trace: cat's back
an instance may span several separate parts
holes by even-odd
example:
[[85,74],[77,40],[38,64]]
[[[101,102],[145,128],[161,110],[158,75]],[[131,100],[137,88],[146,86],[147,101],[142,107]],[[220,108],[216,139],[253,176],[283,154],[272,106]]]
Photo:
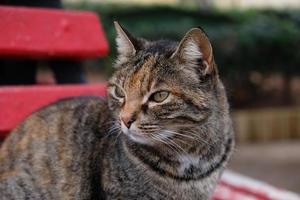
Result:
[[[44,193],[48,194],[57,195],[61,192],[59,188],[64,188],[64,192],[66,192],[72,196],[76,195],[76,190],[90,190],[87,188],[76,188],[76,185],[88,187],[89,183],[80,183],[87,180],[76,179],[76,177],[88,176],[91,171],[91,164],[87,161],[92,159],[97,150],[102,136],[107,132],[106,128],[110,119],[106,100],[98,97],[76,97],[62,100],[41,109],[30,115],[27,119],[17,126],[3,143],[0,150],[0,181],[13,182],[14,178],[22,178],[22,181],[30,181],[25,177],[30,177],[31,182],[33,179],[35,184],[31,183],[28,185],[35,185],[37,190],[41,191],[51,189],[54,191]],[[45,198],[56,199],[55,196]]]
[[[0,154],[0,158],[1,166],[5,165],[4,164],[5,157],[12,156],[17,157],[29,151],[36,152],[40,151],[41,148],[46,148],[46,144],[56,145],[54,144],[63,142],[67,143],[76,138],[80,139],[81,136],[83,136],[82,132],[88,133],[91,130],[98,131],[97,128],[101,129],[105,124],[105,115],[108,119],[108,112],[106,100],[98,97],[75,97],[73,98],[63,99],[40,109],[29,116],[11,132],[7,139],[4,142],[1,147]],[[89,133],[84,135],[88,137]]]

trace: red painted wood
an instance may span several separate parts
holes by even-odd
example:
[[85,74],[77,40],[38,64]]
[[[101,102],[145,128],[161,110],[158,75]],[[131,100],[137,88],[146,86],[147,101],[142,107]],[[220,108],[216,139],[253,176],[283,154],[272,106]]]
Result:
[[255,191],[249,187],[245,186],[239,186],[233,185],[225,181],[221,180],[218,186],[219,187],[226,187],[235,193],[239,193],[249,197],[255,198],[255,200],[272,200],[268,195],[266,191],[260,190],[262,191]]
[[60,99],[73,96],[89,95],[106,96],[106,84],[93,84],[91,85],[74,85],[52,86],[16,86],[0,87],[0,137],[3,137],[25,118],[27,116],[34,111],[41,107]]
[[0,34],[0,56],[13,57],[40,58],[76,58],[78,59],[89,58],[107,55],[109,47],[103,30],[97,15],[93,12],[81,11],[70,11],[55,9],[27,8],[23,7],[16,7],[0,6],[0,25],[1,29]]

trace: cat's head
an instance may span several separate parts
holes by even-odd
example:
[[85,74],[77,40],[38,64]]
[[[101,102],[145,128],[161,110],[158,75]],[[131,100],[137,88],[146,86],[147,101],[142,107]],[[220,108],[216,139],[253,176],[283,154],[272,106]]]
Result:
[[117,44],[118,56],[115,66],[117,70],[110,80],[108,87],[108,93],[109,105],[114,114],[119,126],[124,134],[134,141],[146,144],[153,144],[159,139],[166,139],[174,137],[180,137],[179,134],[190,135],[192,132],[183,131],[203,124],[211,114],[213,108],[216,103],[216,98],[213,91],[218,78],[217,68],[214,62],[212,47],[206,34],[199,28],[193,28],[187,32],[180,42],[176,42],[163,40],[155,41],[150,41],[140,38],[135,38],[119,24],[115,21],[115,27],[117,32],[117,36],[116,40]]

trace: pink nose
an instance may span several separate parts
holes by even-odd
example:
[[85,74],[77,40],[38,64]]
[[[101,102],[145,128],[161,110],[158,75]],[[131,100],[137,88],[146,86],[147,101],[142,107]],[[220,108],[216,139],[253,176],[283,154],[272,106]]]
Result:
[[132,123],[136,120],[134,116],[132,115],[123,114],[122,116],[121,114],[121,119],[126,127],[129,129]]

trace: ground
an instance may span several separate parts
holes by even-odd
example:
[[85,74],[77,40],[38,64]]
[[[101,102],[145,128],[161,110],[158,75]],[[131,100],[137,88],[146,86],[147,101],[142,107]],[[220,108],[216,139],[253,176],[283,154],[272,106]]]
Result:
[[287,189],[300,194],[300,140],[292,142],[278,142],[255,144],[245,144],[237,145],[234,155],[229,164],[229,169],[233,170],[240,173],[256,179],[262,180],[274,186]]

